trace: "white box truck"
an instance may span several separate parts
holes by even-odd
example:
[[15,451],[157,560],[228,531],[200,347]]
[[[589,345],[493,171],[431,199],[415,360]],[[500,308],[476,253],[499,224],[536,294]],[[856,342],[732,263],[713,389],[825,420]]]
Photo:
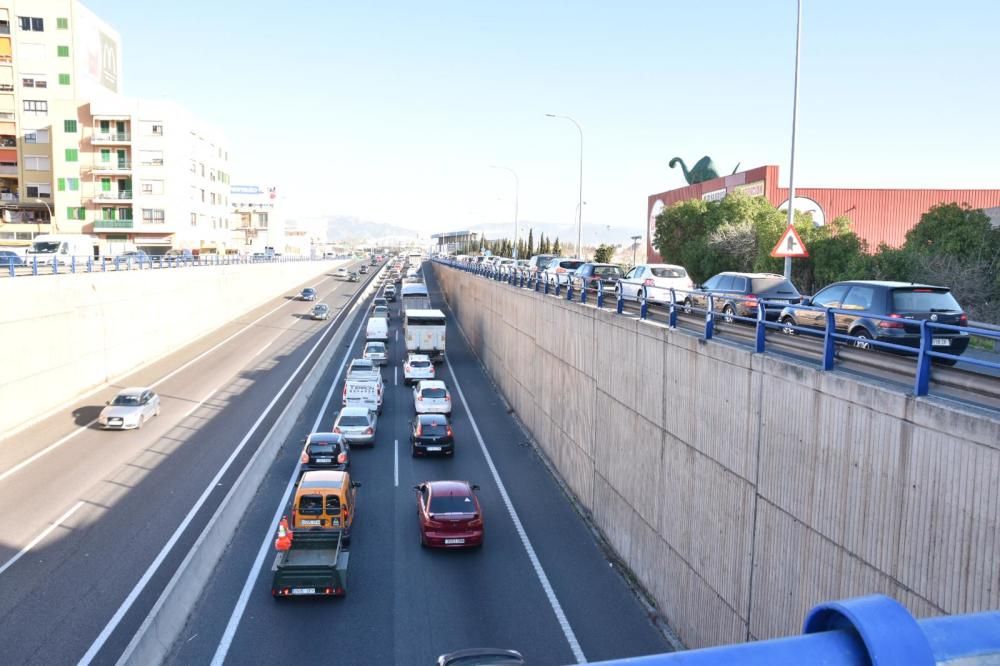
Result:
[[424,354],[430,357],[434,362],[440,362],[444,360],[446,345],[446,316],[441,310],[433,309],[407,309],[404,314],[404,336],[407,353]]

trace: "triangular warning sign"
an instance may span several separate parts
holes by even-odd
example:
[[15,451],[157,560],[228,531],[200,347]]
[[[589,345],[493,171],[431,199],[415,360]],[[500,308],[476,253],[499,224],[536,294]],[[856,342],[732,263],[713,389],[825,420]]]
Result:
[[793,226],[789,225],[786,229],[779,241],[770,253],[772,257],[783,258],[787,257],[798,258],[809,256],[805,246]]

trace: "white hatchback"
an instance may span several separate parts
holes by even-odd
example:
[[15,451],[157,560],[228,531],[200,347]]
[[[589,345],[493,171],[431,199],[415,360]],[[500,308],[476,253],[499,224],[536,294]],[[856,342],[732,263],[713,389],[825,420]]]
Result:
[[646,287],[648,301],[666,305],[670,303],[670,289],[674,288],[677,305],[683,303],[693,288],[693,284],[685,268],[676,265],[662,264],[640,264],[631,269],[618,282],[616,293],[620,291],[624,299],[639,301],[643,286]]
[[433,380],[435,377],[434,365],[429,356],[422,354],[410,354],[404,364],[404,383],[408,385],[423,380]]
[[450,416],[452,409],[450,394],[444,381],[436,380],[420,380],[413,389],[414,405],[417,414],[445,414]]

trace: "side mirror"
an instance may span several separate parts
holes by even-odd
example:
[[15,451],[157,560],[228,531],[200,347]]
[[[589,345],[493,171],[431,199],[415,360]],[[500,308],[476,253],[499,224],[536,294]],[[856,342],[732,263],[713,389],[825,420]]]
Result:
[[812,301],[810,297],[803,297],[801,301],[801,305],[806,305],[804,306],[812,305]]
[[421,485],[415,485],[414,484],[413,489],[417,491],[421,491],[423,488],[423,486]]
[[473,491],[478,491],[480,488],[481,487],[477,484],[474,484],[470,486]]
[[112,405],[111,404],[111,401],[109,400],[104,403],[108,406]]
[[362,486],[362,483],[357,481],[355,481],[351,483],[351,487],[354,488],[358,488]]

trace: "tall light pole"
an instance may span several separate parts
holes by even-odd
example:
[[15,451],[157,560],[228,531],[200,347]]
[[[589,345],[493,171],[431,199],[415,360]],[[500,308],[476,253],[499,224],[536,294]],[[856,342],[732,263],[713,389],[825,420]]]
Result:
[[583,206],[582,193],[583,161],[583,135],[582,128],[576,120],[567,115],[559,115],[546,113],[547,117],[564,119],[568,120],[574,124],[578,130],[580,139],[579,185],[578,221],[577,248],[577,254],[578,258],[582,258],[582,204]]
[[519,258],[517,249],[518,229],[518,210],[519,188],[519,179],[517,173],[512,169],[506,166],[490,165],[490,168],[507,171],[513,175],[515,184],[514,215],[514,228],[513,251],[513,257],[516,261]]
[[636,264],[636,253],[638,242],[642,237],[641,235],[635,235],[630,237],[633,242],[633,259],[632,266],[634,267]]
[[[793,90],[793,109],[791,143],[790,171],[788,207],[788,226],[792,226],[794,222],[794,210],[795,188],[794,180],[795,170],[795,145],[797,125],[797,111],[801,31],[802,0],[797,0],[796,46],[795,53],[794,83]],[[784,257],[784,278],[791,279],[791,257]]]
[[33,201],[43,204],[46,208],[49,214],[50,227],[52,233],[58,233],[57,221],[55,219],[52,210],[47,202],[40,198],[37,198]]

